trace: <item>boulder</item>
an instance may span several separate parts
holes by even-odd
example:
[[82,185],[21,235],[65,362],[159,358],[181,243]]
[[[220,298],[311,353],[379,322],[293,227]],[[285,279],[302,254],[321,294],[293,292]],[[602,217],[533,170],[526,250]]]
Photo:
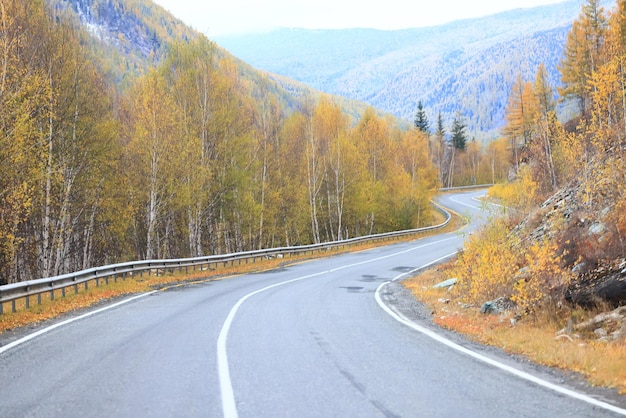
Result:
[[565,291],[565,299],[569,302],[584,307],[592,307],[598,304],[599,301],[609,302],[615,306],[617,306],[622,302],[626,301],[626,269],[622,268],[612,269],[601,271],[596,270],[584,275],[581,275],[579,280],[572,283]]
[[456,278],[452,278],[437,284],[432,287],[435,288],[448,288],[454,286],[458,281],[458,279]]
[[480,312],[484,314],[500,314],[506,311],[515,309],[515,303],[507,298],[501,297],[494,300],[486,302],[481,306]]

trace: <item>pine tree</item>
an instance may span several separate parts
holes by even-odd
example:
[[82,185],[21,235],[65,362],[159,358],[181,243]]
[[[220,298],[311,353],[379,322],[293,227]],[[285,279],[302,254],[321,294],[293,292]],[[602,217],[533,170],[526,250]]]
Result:
[[424,109],[421,99],[418,103],[418,109],[416,114],[414,123],[416,128],[425,133],[429,135],[430,125],[426,113]]
[[441,112],[439,112],[438,115],[436,136],[439,138],[444,139],[446,134],[442,116]]
[[454,148],[463,151],[466,149],[467,137],[465,130],[466,129],[466,125],[461,115],[458,112],[453,121],[452,134],[451,141]]

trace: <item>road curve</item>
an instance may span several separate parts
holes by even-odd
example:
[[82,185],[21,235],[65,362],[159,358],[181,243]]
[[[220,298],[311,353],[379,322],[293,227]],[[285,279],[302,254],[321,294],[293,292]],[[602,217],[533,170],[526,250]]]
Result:
[[[249,275],[150,294],[51,329],[27,341],[16,340],[13,347],[0,348],[0,416],[75,417],[95,416],[304,417],[339,417],[558,416],[591,417],[624,415],[624,400],[604,397],[604,393],[586,395],[560,374],[514,360],[493,349],[481,347],[433,327],[417,306],[393,280],[458,251],[466,235],[478,224],[481,205],[473,199],[482,192],[444,195],[440,202],[462,214],[473,217],[474,223],[463,231],[289,266],[275,271]],[[532,379],[511,372],[510,368],[529,375]]]

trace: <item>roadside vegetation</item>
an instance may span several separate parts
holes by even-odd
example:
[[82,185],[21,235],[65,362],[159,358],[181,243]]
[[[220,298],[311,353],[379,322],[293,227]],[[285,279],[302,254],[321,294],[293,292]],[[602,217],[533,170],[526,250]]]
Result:
[[[42,295],[40,304],[36,296],[30,297],[30,307],[26,308],[25,298],[16,301],[14,313],[10,302],[5,302],[3,308],[4,314],[0,316],[0,336],[4,332],[38,324],[65,314],[72,313],[104,303],[110,303],[115,299],[128,295],[137,294],[157,290],[165,291],[174,287],[201,284],[224,279],[243,274],[268,271],[317,258],[331,256],[347,252],[365,251],[381,244],[356,244],[348,248],[334,250],[330,253],[324,252],[314,256],[296,256],[281,259],[277,258],[257,261],[249,264],[220,266],[210,270],[199,270],[187,273],[176,270],[168,272],[161,270],[158,276],[155,271],[138,276],[129,275],[124,278],[110,279],[108,285],[100,278],[100,284],[96,286],[95,280],[89,282],[87,291],[82,284],[77,294],[70,286],[64,297],[61,290],[55,291],[53,301],[48,293]],[[453,213],[451,220],[444,229],[419,233],[419,237],[425,237],[435,234],[455,231],[463,225],[464,219]],[[446,218],[439,212],[434,212],[434,226],[443,223]],[[399,239],[394,242],[408,241],[416,238],[415,236]]]
[[[578,106],[578,116],[564,124],[557,120],[554,110],[556,104],[541,68],[533,81],[518,80],[510,95],[504,134],[511,144],[511,182],[492,187],[487,195],[504,205],[502,213],[480,231],[469,238],[463,250],[454,261],[407,282],[407,287],[431,306],[437,323],[470,335],[478,340],[521,354],[541,363],[581,372],[594,384],[613,387],[626,394],[626,261],[626,49],[626,1],[618,1],[614,9],[607,12],[598,1],[589,0],[583,5],[581,14],[569,34],[560,68],[564,85],[559,88],[560,100]],[[455,277],[458,283],[447,289],[433,289],[432,285]]]
[[487,315],[480,312],[481,305],[468,303],[460,292],[433,288],[433,286],[451,277],[455,267],[454,261],[421,273],[418,277],[402,282],[417,298],[431,309],[433,321],[440,326],[463,334],[478,342],[500,348],[506,352],[522,356],[536,363],[578,373],[592,385],[613,388],[626,395],[626,347],[624,342],[599,342],[595,336],[586,335],[574,336],[558,333],[571,322],[581,322],[605,311],[601,306],[590,310],[566,305],[546,308],[520,319],[514,311]]

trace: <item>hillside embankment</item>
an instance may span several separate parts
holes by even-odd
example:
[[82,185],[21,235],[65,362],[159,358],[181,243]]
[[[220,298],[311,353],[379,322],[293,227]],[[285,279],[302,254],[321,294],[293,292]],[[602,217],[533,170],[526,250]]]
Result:
[[[624,248],[621,197],[590,201],[583,182],[574,182],[555,193],[534,209],[526,210],[505,209],[479,232],[469,237],[463,250],[457,258],[405,282],[405,286],[430,307],[435,323],[465,334],[481,342],[499,347],[511,353],[523,355],[535,362],[581,373],[591,384],[614,388],[626,394],[626,258]],[[497,187],[489,192],[493,197],[500,194]]]

